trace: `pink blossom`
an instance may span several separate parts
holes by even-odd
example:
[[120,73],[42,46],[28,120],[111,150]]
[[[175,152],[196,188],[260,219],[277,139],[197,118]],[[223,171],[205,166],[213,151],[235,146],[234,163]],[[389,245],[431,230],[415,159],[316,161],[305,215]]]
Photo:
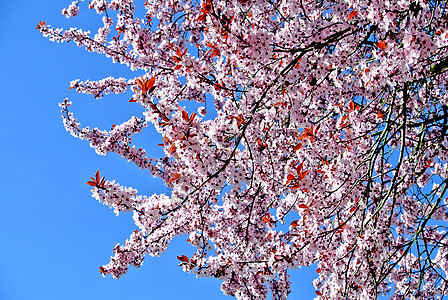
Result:
[[[283,0],[271,3],[247,0],[221,1],[212,0],[175,2],[169,0],[145,1],[142,15],[132,0],[92,0],[87,5],[102,16],[103,25],[94,33],[76,28],[56,29],[41,21],[36,28],[53,42],[72,42],[88,51],[100,53],[142,75],[129,79],[109,77],[95,81],[76,79],[69,84],[71,89],[100,98],[110,94],[133,93],[130,105],[142,105],[144,116],[132,118],[107,130],[82,126],[70,110],[71,104],[66,98],[60,105],[65,128],[74,136],[84,140],[101,156],[113,152],[163,180],[170,191],[169,195],[140,196],[135,189],[98,176],[87,182],[92,188],[92,196],[118,213],[131,212],[138,228],[123,245],[116,244],[111,262],[100,268],[100,273],[118,278],[124,275],[130,265],[140,267],[146,255],[160,256],[175,236],[186,235],[197,251],[190,258],[179,252],[179,265],[185,272],[221,279],[223,293],[241,299],[286,298],[290,292],[289,269],[316,264],[317,271],[314,285],[318,299],[375,299],[383,295],[396,299],[438,299],[447,294],[446,232],[442,222],[448,219],[446,204],[448,142],[446,138],[448,114],[446,87],[448,60],[447,4],[421,1],[335,1],[331,2]],[[150,125],[161,135],[162,158],[153,158],[147,151],[132,144],[132,137]],[[75,17],[83,3],[73,2],[62,14]]]

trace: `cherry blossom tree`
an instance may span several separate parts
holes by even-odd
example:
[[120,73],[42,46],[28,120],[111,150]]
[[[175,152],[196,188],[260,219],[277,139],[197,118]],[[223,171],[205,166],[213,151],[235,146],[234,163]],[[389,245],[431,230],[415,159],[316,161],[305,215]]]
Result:
[[[223,293],[241,299],[286,298],[290,292],[289,269],[317,264],[316,278],[313,282],[318,299],[375,299],[383,295],[396,299],[440,299],[448,293],[447,173],[448,96],[446,90],[448,59],[447,1],[421,0],[412,1],[330,0],[147,0],[143,3],[131,0],[92,0],[88,4],[77,0],[61,13],[74,18],[84,6],[102,15],[103,26],[94,34],[80,29],[56,29],[41,21],[37,27],[44,36],[55,42],[73,42],[91,52],[102,53],[113,61],[144,72],[144,76],[126,79],[109,77],[98,81],[71,81],[70,88],[98,99],[110,93],[134,92],[129,105],[141,105],[145,112],[140,118],[134,117],[109,131],[82,126],[70,111],[71,102],[66,99],[60,104],[66,129],[74,136],[88,141],[99,155],[114,152],[164,181],[171,193],[148,196],[100,176],[99,171],[88,181],[94,198],[120,212],[131,212],[137,228],[123,244],[116,244],[111,262],[99,268],[102,274],[120,278],[131,264],[138,268],[146,255],[160,256],[174,237],[184,235],[197,250],[191,258],[179,253],[178,260],[185,271],[221,279]],[[153,157],[150,152],[132,145],[132,136],[153,125],[163,140],[164,157]],[[181,102],[186,100],[200,104],[196,112],[187,109]],[[138,15],[136,5],[144,5],[144,14]]]

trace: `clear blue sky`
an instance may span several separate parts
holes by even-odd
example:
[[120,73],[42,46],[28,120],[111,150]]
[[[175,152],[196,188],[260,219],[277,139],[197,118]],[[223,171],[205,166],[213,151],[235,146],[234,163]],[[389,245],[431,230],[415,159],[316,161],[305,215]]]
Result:
[[[114,244],[124,242],[135,227],[130,214],[123,214],[118,217],[107,207],[100,204],[90,196],[90,188],[84,183],[98,170],[109,179],[115,179],[123,185],[136,187],[142,194],[162,193],[167,191],[160,181],[156,181],[148,174],[115,155],[99,156],[84,142],[72,137],[64,130],[57,103],[66,97],[73,101],[73,110],[80,121],[85,125],[107,129],[133,116],[140,116],[141,110],[137,104],[128,102],[130,95],[108,96],[99,101],[68,89],[70,80],[101,79],[108,76],[125,77],[139,76],[97,54],[88,53],[72,44],[58,44],[50,42],[34,28],[40,20],[56,27],[72,27],[95,28],[101,17],[93,18],[90,11],[81,9],[81,17],[68,20],[59,12],[72,1],[0,1],[0,94],[1,98],[0,131],[0,154],[1,164],[0,181],[2,193],[0,197],[0,299],[11,300],[36,299],[232,299],[221,294],[219,281],[214,279],[196,279],[194,275],[182,272],[175,255],[194,253],[194,249],[188,246],[183,236],[175,240],[161,258],[147,258],[140,269],[131,268],[128,274],[121,279],[103,278],[97,268],[109,261]],[[312,299],[315,295],[311,282],[315,274],[315,268],[294,270],[291,299]],[[136,144],[156,153],[160,137],[149,131],[135,139]]]

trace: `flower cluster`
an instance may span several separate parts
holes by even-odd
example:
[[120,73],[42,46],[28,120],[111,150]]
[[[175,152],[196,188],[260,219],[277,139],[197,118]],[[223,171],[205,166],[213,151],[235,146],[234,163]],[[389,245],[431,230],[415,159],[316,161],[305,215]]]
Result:
[[[138,14],[133,0],[92,0],[87,7],[102,15],[103,25],[95,34],[77,29],[55,29],[40,21],[36,28],[52,41],[74,43],[146,74],[137,78],[107,78],[96,81],[73,80],[69,87],[98,99],[110,93],[134,92],[129,105],[141,105],[145,110],[142,118],[134,117],[109,131],[82,126],[69,110],[71,103],[66,99],[60,104],[66,129],[74,136],[88,141],[98,154],[116,153],[164,181],[171,191],[170,195],[139,196],[135,190],[97,176],[88,182],[95,198],[119,212],[131,211],[138,228],[123,245],[116,245],[110,263],[100,268],[100,273],[119,277],[126,273],[129,265],[140,266],[145,255],[160,256],[174,236],[188,235],[188,241],[198,250],[191,258],[179,253],[180,266],[186,271],[223,280],[222,291],[239,299],[286,298],[290,292],[289,269],[317,264],[316,278],[313,282],[318,299],[377,299],[381,294],[396,299],[433,299],[447,295],[447,233],[444,224],[448,219],[446,204],[448,143],[448,97],[446,90],[448,63],[448,8],[446,3],[434,1],[365,1],[249,0],[145,1],[142,16]],[[146,150],[132,146],[132,136],[153,125],[162,138],[165,157],[155,160]],[[76,16],[83,2],[75,2],[62,12],[67,16]],[[180,105],[185,99],[200,104],[199,115]]]

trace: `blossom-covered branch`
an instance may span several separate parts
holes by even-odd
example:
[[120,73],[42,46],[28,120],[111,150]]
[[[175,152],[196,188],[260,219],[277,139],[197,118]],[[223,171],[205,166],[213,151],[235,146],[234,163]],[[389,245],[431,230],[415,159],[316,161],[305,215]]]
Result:
[[[395,299],[438,299],[448,294],[447,275],[447,245],[448,101],[446,86],[448,75],[448,17],[446,3],[441,1],[332,1],[282,0],[276,1],[232,0],[175,1],[169,0],[145,1],[142,16],[138,14],[133,0],[92,0],[87,6],[102,15],[103,25],[93,37],[88,31],[55,29],[41,21],[36,28],[51,40],[61,42],[74,41],[78,46],[103,54],[133,70],[142,70],[146,75],[129,79],[109,77],[98,81],[72,80],[71,88],[99,99],[109,93],[124,93],[129,87],[133,93],[129,105],[141,105],[144,109],[143,118],[133,118],[109,131],[81,127],[69,109],[71,103],[66,99],[61,104],[65,127],[72,135],[88,141],[99,155],[114,152],[164,181],[171,191],[169,195],[140,196],[135,189],[123,187],[97,175],[88,182],[96,199],[120,212],[132,211],[138,228],[123,245],[116,245],[110,263],[100,268],[102,275],[123,276],[129,265],[140,266],[145,255],[160,255],[175,236],[188,235],[188,241],[198,250],[191,258],[179,253],[180,267],[199,276],[213,276],[223,281],[222,291],[239,299],[286,298],[290,292],[289,269],[317,264],[316,278],[313,282],[318,299],[375,299],[385,294]],[[133,147],[131,137],[152,124],[163,139],[164,158],[156,159],[144,150]],[[67,18],[81,14],[83,2],[74,1],[63,13]],[[195,113],[180,104],[185,100],[196,102],[200,108]]]

